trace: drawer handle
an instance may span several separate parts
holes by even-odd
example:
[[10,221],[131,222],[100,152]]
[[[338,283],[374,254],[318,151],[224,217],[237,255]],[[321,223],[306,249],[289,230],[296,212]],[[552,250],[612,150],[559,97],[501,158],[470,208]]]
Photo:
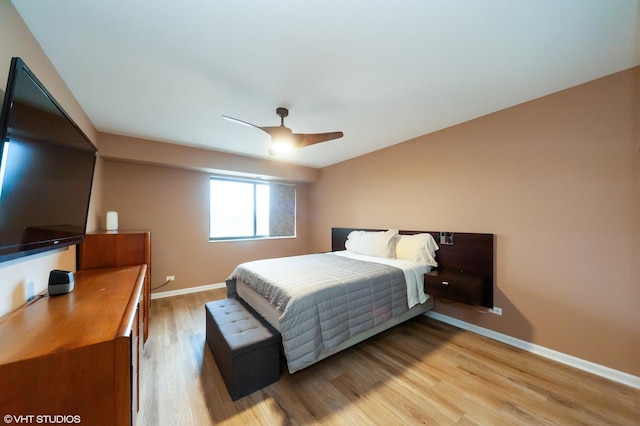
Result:
[[449,285],[449,282],[447,281],[442,281],[442,285]]

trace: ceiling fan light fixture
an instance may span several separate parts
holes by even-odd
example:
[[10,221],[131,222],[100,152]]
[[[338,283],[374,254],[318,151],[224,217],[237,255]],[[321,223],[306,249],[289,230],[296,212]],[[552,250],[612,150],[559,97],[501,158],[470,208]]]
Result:
[[270,154],[275,155],[287,153],[292,151],[295,147],[293,141],[289,138],[272,138],[271,145],[269,150]]

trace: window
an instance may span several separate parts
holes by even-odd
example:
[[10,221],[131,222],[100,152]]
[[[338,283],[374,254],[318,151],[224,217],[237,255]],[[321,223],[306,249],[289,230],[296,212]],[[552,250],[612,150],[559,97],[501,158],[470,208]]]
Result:
[[257,238],[295,237],[295,217],[296,211],[295,186],[288,184],[247,181],[211,177],[210,182],[210,240],[250,239]]

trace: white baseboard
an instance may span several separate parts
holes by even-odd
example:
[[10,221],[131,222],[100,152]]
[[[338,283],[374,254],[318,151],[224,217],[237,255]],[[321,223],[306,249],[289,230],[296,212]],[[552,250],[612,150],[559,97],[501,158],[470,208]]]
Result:
[[524,350],[558,362],[605,378],[625,385],[640,389],[640,377],[636,376],[588,361],[519,339],[488,329],[453,318],[433,311],[429,311],[424,314],[432,318],[495,340]]
[[213,284],[201,286],[169,291],[153,293],[151,295],[151,300],[162,298],[170,297],[187,294],[199,292],[213,289],[226,288],[226,283],[216,283],[218,284]]

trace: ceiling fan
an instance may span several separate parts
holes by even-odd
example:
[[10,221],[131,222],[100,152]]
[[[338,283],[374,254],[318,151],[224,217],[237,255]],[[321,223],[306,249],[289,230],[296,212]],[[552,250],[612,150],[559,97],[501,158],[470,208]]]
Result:
[[280,126],[259,126],[234,118],[223,115],[222,118],[240,124],[257,128],[267,133],[271,136],[271,145],[269,149],[269,154],[273,155],[315,144],[343,137],[342,131],[325,133],[309,134],[305,134],[293,133],[292,130],[284,126],[284,118],[288,116],[289,112],[287,108],[281,107],[276,108],[276,114],[281,118],[281,122]]

